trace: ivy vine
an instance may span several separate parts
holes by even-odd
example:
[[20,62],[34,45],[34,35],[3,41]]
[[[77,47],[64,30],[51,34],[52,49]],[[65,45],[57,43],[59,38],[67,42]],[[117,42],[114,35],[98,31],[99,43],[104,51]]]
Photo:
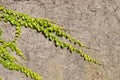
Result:
[[[49,19],[39,18],[34,18],[26,14],[21,13],[17,12],[14,11],[9,9],[2,6],[0,6],[0,21],[3,21],[7,23],[8,22],[13,26],[14,26],[16,30],[15,35],[15,37],[10,41],[6,41],[1,37],[2,33],[2,29],[0,27],[0,44],[1,42],[0,47],[0,64],[1,64],[5,67],[11,70],[14,70],[21,71],[21,72],[26,74],[26,76],[30,77],[36,80],[41,80],[41,76],[37,73],[18,63],[17,62],[19,61],[15,56],[11,55],[8,49],[8,47],[13,51],[17,53],[15,54],[21,57],[21,58],[25,60],[25,58],[22,52],[15,44],[16,41],[19,37],[21,32],[21,28],[22,26],[29,27],[29,28],[37,30],[39,32],[40,32],[47,38],[51,41],[54,41],[56,47],[60,47],[61,49],[66,48],[71,52],[75,52],[81,55],[84,59],[84,60],[89,61],[96,63],[97,63],[97,61],[83,52],[83,51],[73,46],[75,45],[79,45],[79,47],[85,47],[85,45],[83,44],[78,40],[73,37],[72,37],[68,34],[65,32],[63,27],[61,27],[52,21],[48,20]],[[64,37],[66,39],[70,41],[66,42],[60,39],[60,37]],[[74,45],[73,45],[69,43],[74,43]],[[2,78],[0,78],[0,80],[2,80]]]
[[2,78],[0,78],[0,80],[2,80]]

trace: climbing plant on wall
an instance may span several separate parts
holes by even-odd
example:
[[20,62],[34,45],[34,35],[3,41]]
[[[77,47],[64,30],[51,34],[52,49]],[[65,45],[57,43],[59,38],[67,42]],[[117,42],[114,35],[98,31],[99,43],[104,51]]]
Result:
[[[26,14],[21,13],[17,12],[14,11],[9,9],[2,6],[0,6],[0,21],[3,21],[7,23],[9,22],[12,26],[14,26],[16,30],[15,32],[15,36],[11,41],[7,41],[3,39],[1,35],[2,35],[2,29],[0,28],[0,59],[0,64],[1,64],[5,67],[11,70],[16,70],[26,74],[26,76],[30,77],[36,80],[41,80],[41,76],[37,73],[24,66],[20,64],[18,59],[9,52],[8,47],[13,51],[17,53],[15,54],[21,57],[21,58],[25,60],[26,59],[22,52],[15,44],[16,41],[19,37],[21,32],[21,28],[22,26],[37,30],[37,32],[41,32],[45,37],[49,39],[49,40],[54,42],[56,47],[60,47],[61,49],[66,48],[71,52],[75,52],[81,55],[84,59],[84,60],[89,61],[96,63],[98,62],[91,57],[86,54],[81,50],[73,46],[75,45],[79,45],[79,47],[86,47],[81,42],[73,37],[72,37],[64,31],[64,28],[58,25],[52,21],[48,20],[49,19],[39,18],[34,18]],[[60,37],[63,37],[69,41],[67,42],[66,42],[60,39]],[[70,43],[74,43],[73,45]],[[1,80],[1,77],[0,79]]]

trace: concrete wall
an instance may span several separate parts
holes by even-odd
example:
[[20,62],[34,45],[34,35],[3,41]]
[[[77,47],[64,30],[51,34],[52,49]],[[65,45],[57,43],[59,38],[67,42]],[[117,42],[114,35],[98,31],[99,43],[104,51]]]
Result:
[[[80,40],[85,44],[91,47],[93,49],[84,49],[85,52],[96,59],[97,60],[102,64],[104,65],[104,67],[85,61],[81,58],[79,54],[74,53],[72,54],[68,51],[65,49],[56,48],[53,42],[51,42],[45,38],[42,34],[28,28],[22,27],[22,30],[21,35],[16,44],[23,52],[27,58],[29,60],[25,61],[21,60],[21,63],[26,66],[37,72],[42,76],[42,80],[120,80],[120,26],[120,0],[0,0],[0,5],[4,5],[4,6],[16,11],[26,13],[34,17],[44,17],[53,20],[57,22],[61,25],[65,27],[64,28],[72,30],[73,31],[65,31],[68,33],[75,37],[75,38]],[[11,71],[5,68],[1,65],[0,66],[0,77],[1,77],[5,80],[33,80],[31,79],[26,77],[23,73],[16,71]],[[3,38],[7,40],[11,40],[14,36],[14,33],[15,29],[9,23],[7,24],[3,22],[0,22],[0,26],[2,29],[4,33],[3,34]]]

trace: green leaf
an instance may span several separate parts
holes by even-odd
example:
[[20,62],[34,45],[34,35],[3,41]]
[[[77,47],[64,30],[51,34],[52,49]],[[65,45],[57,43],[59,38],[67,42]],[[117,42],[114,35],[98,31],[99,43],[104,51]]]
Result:
[[36,23],[34,22],[33,21],[32,25],[37,28],[38,27],[40,26]]
[[78,53],[81,53],[83,51],[81,50],[76,49],[77,54]]
[[47,28],[48,27],[48,23],[44,21],[44,27]]
[[63,32],[61,32],[61,35],[65,37],[65,33]]
[[4,10],[4,7],[2,6],[0,6],[0,11]]
[[9,10],[7,11],[9,15],[12,15],[13,11],[11,10]]
[[0,27],[0,37],[2,34],[2,29]]
[[45,37],[49,37],[50,33],[46,30],[44,30]]
[[61,37],[62,35],[62,33],[59,29],[56,33],[57,36]]
[[28,72],[26,73],[28,77],[30,76],[30,72]]
[[22,26],[25,24],[24,21],[21,21],[20,24]]
[[73,36],[72,38],[69,39],[71,43],[72,42],[75,40]]
[[61,42],[60,41],[56,41],[56,47],[60,46],[61,44]]
[[66,47],[65,43],[62,43],[61,47],[62,49]]
[[86,54],[84,53],[82,53],[81,56],[84,57],[84,60],[89,61],[93,61],[93,59]]
[[74,49],[70,44],[68,47],[71,53],[72,51],[73,53]]
[[16,22],[15,21],[15,26],[20,26],[20,23]]
[[24,24],[27,28],[28,26],[28,24],[25,20]]
[[13,16],[16,16],[16,14],[17,13],[13,12]]
[[77,40],[73,43],[78,44],[79,44],[80,47],[85,47],[84,43],[83,45],[79,40]]
[[7,18],[4,18],[4,22],[8,22]]
[[65,45],[68,47],[70,44],[66,42],[65,41]]
[[49,38],[49,39],[51,42],[53,38],[52,37],[51,35]]
[[82,43],[79,43],[79,46],[84,47],[86,46]]
[[48,28],[49,32],[53,32],[54,31],[53,27],[50,27]]
[[70,35],[68,34],[66,34],[66,39],[69,39],[70,37]]
[[28,22],[28,26],[33,29],[32,23],[30,22]]
[[31,78],[34,78],[34,73],[32,71],[30,74]]
[[15,20],[11,20],[10,22],[12,26],[13,25],[15,24]]
[[59,43],[60,42],[56,41],[56,45],[58,48],[59,44]]

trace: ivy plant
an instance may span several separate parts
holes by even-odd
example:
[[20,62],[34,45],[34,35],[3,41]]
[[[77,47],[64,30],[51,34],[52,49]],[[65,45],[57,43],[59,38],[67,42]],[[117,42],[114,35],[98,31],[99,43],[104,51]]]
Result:
[[2,78],[0,78],[0,80],[2,80]]
[[[5,21],[3,22],[9,23],[13,26],[14,26],[16,30],[15,32],[15,36],[11,41],[7,41],[2,38],[2,29],[0,28],[0,59],[0,64],[1,64],[5,67],[11,70],[16,70],[26,74],[26,76],[30,77],[36,80],[41,80],[41,76],[37,73],[24,66],[20,64],[18,59],[9,52],[8,47],[13,51],[17,53],[15,54],[21,57],[21,58],[25,60],[25,57],[22,52],[15,44],[16,40],[19,38],[21,31],[21,27],[29,27],[29,28],[37,30],[37,32],[42,33],[45,37],[49,39],[49,40],[54,42],[56,47],[60,47],[61,49],[66,48],[72,53],[72,52],[76,52],[76,53],[80,54],[80,56],[84,58],[84,60],[92,62],[98,64],[98,62],[96,60],[89,56],[81,50],[78,48],[74,47],[74,45],[79,45],[79,47],[85,47],[85,45],[78,40],[68,34],[64,31],[64,28],[58,25],[54,22],[50,20],[43,18],[34,18],[30,16],[27,14],[20,13],[9,9],[2,6],[0,6],[0,21]],[[66,42],[60,39],[62,37],[63,37],[69,41],[67,42]],[[72,44],[73,43],[75,44]],[[1,77],[0,79],[1,80]]]

